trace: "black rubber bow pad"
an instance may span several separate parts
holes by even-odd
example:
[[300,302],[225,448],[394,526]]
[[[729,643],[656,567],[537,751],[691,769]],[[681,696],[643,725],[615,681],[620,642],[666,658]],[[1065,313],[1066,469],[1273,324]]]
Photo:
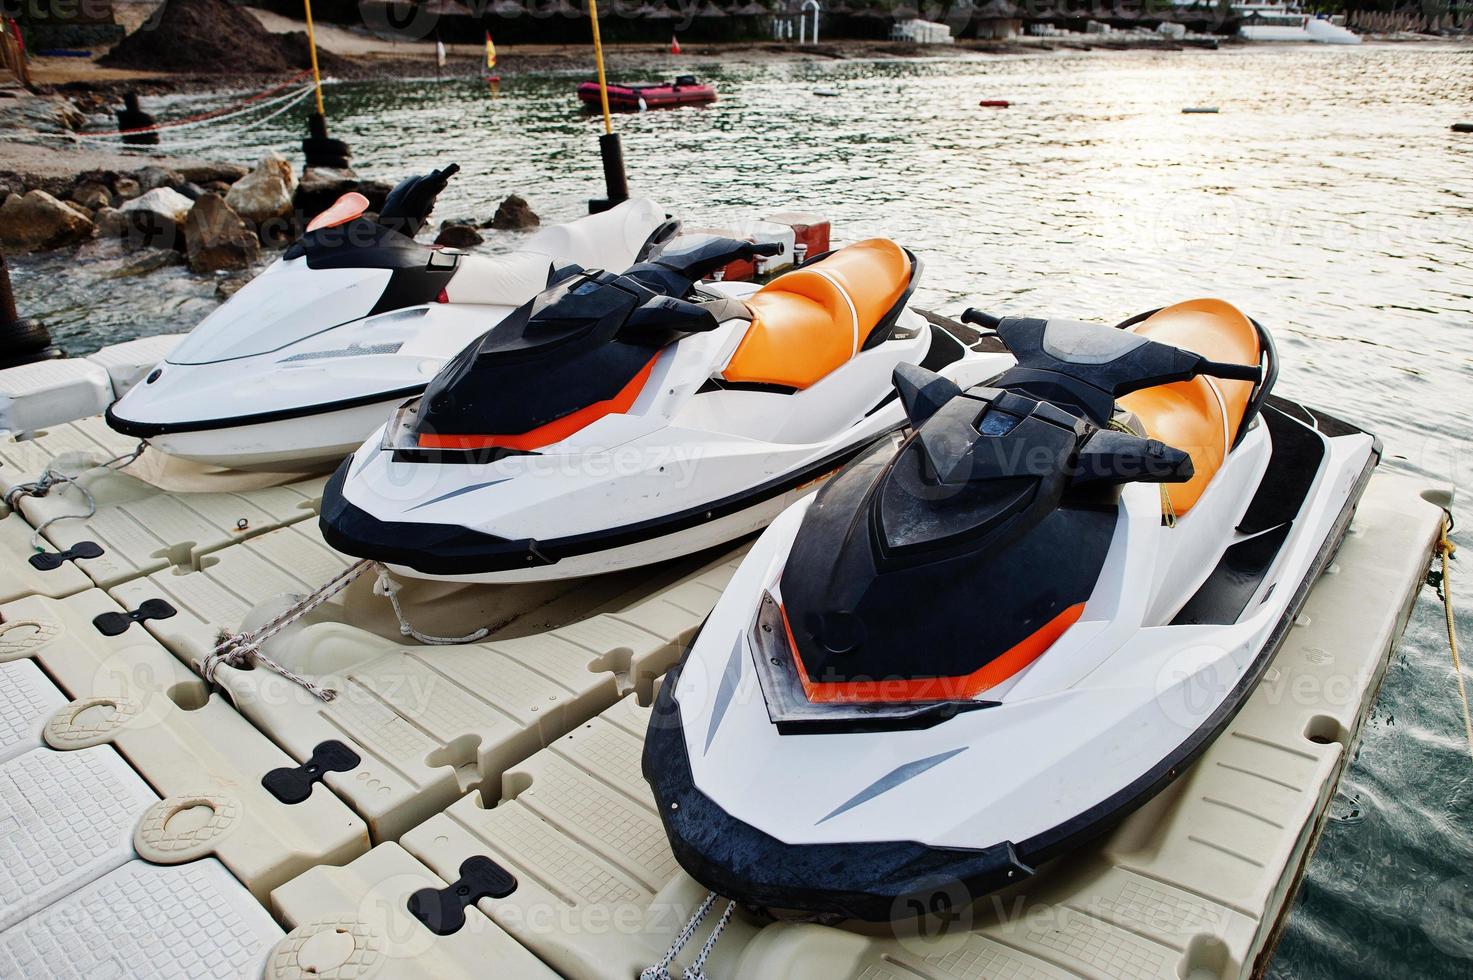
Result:
[[281,802],[290,805],[304,802],[310,797],[315,783],[322,780],[327,772],[347,772],[357,767],[362,760],[355,752],[339,741],[329,740],[317,745],[309,759],[300,766],[293,768],[282,767],[268,772],[261,780],[263,787]]
[[104,549],[93,541],[82,541],[70,548],[56,552],[39,552],[29,557],[29,563],[38,570],[43,571],[55,570],[69,560],[98,558],[104,554]]
[[459,866],[460,878],[443,889],[425,888],[413,893],[408,900],[407,907],[410,914],[437,935],[450,935],[462,928],[465,922],[465,909],[483,898],[503,898],[513,893],[517,886],[516,877],[487,856],[470,857]]
[[127,612],[107,612],[94,617],[93,624],[102,635],[111,637],[123,634],[135,622],[141,624],[150,619],[161,620],[175,616],[178,612],[171,604],[162,599],[149,599],[140,604],[137,609]]

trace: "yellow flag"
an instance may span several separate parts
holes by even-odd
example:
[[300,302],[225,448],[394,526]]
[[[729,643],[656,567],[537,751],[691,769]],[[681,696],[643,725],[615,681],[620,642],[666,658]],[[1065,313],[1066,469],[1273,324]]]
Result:
[[486,67],[488,70],[494,68],[496,64],[496,56],[495,47],[489,32],[485,32],[485,39]]

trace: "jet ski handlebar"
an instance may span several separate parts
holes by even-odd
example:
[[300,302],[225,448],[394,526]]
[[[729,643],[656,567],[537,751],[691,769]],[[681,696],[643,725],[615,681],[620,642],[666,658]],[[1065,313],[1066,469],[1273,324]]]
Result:
[[649,287],[667,295],[685,297],[699,280],[705,278],[733,262],[778,255],[783,247],[780,243],[768,242],[761,243],[706,234],[691,234],[671,238],[651,256],[631,267],[625,274]]
[[651,298],[632,311],[626,319],[620,334],[627,339],[634,339],[642,335],[666,340],[678,333],[694,333],[715,330],[721,321],[708,305],[689,301],[676,297],[662,295]]
[[992,328],[1018,362],[998,380],[997,387],[1011,388],[1083,413],[1097,425],[1108,425],[1116,398],[1144,388],[1189,380],[1202,374],[1221,379],[1253,382],[1261,391],[1267,388],[1262,365],[1212,361],[1194,352],[1148,339],[1139,334],[1079,321],[1008,316],[1000,318],[969,308],[962,316],[963,321]]
[[1001,318],[975,308],[967,308],[961,315],[962,322],[979,326],[985,329],[996,330]]
[[450,178],[460,171],[459,164],[451,163],[445,167],[423,175],[406,178],[394,187],[386,198],[378,223],[412,237],[422,229],[434,207],[438,194],[444,190]]
[[1263,379],[1263,371],[1261,366],[1234,363],[1209,361],[1204,358],[1197,367],[1196,374],[1209,376],[1227,380],[1239,380],[1260,383]]

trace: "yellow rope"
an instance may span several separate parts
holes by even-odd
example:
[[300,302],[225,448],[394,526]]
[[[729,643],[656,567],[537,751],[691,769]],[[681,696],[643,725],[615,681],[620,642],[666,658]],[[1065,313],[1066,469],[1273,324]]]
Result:
[[311,8],[310,0],[304,0],[304,6],[310,57],[310,65],[314,81],[315,91],[316,108],[318,116],[325,116],[321,83],[315,39],[315,32]]
[[601,105],[604,122],[605,134],[612,134],[612,127],[602,45],[600,33],[596,0],[589,0],[589,10],[592,26],[592,33],[596,59],[598,84],[600,89]]
[[[1170,497],[1168,484],[1163,483],[1159,485],[1161,502],[1162,518],[1162,524],[1169,529],[1177,527],[1177,517],[1173,503]],[[1113,416],[1110,420],[1108,428],[1112,430],[1132,435],[1139,435],[1118,416]]]
[[1161,498],[1163,515],[1162,519],[1163,525],[1169,529],[1177,526],[1177,517],[1173,503],[1170,497],[1168,485],[1164,483],[1159,485]]
[[1451,593],[1450,570],[1450,560],[1457,548],[1448,536],[1451,526],[1451,519],[1445,516],[1436,550],[1441,559],[1442,573],[1440,593],[1444,603],[1448,638],[1457,686],[1462,706],[1463,717],[1470,755],[1473,755],[1473,720],[1459,655]]

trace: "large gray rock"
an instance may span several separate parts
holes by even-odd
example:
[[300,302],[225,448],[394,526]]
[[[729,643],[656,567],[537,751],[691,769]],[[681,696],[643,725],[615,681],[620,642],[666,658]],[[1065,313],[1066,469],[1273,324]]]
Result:
[[98,208],[94,216],[98,237],[104,239],[114,239],[123,237],[127,232],[127,219],[123,212],[115,208],[109,207]]
[[451,220],[443,223],[433,244],[463,249],[470,248],[483,243],[484,239],[469,220]]
[[79,243],[93,237],[95,226],[85,213],[41,190],[32,190],[23,195],[10,195],[0,206],[0,247],[16,252],[28,252],[56,248]]
[[94,211],[106,207],[111,207],[113,203],[112,193],[105,183],[93,180],[83,180],[76,185],[71,192],[70,199],[77,204]]
[[540,225],[540,219],[530,208],[525,200],[518,195],[512,194],[502,201],[491,221],[490,226],[498,230],[516,230],[532,228]]
[[148,166],[138,171],[135,176],[144,192],[164,187],[178,190],[187,180],[181,173],[156,166]]
[[223,277],[216,283],[215,295],[222,302],[229,299],[237,292],[251,281],[252,277],[248,274],[237,274]]
[[252,172],[236,181],[224,200],[235,213],[256,226],[291,217],[293,206],[293,194],[296,184],[291,164],[281,155],[273,152],[266,155]]
[[392,185],[385,182],[361,179],[353,170],[346,168],[314,168],[305,169],[295,192],[295,207],[308,220],[330,207],[342,195],[354,190],[368,198],[370,211],[380,211]]
[[158,187],[123,205],[120,209],[125,218],[127,235],[132,244],[151,247],[178,248],[182,246],[185,221],[194,203],[179,192],[166,187]]
[[224,270],[238,270],[248,268],[260,256],[259,242],[255,234],[219,194],[205,193],[197,199],[186,220],[185,227],[186,253],[191,270],[197,273],[212,273]]
[[206,162],[201,164],[180,166],[179,173],[188,181],[203,185],[219,182],[232,184],[249,173],[251,169],[242,165],[227,163]]
[[144,275],[164,268],[182,264],[185,260],[181,254],[173,249],[147,249],[135,253],[112,269],[102,273],[103,278],[110,279],[132,278]]

